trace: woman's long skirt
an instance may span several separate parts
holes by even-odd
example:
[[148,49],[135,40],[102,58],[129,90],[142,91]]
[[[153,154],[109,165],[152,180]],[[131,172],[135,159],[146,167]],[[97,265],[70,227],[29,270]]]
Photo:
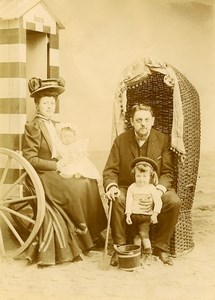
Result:
[[106,227],[107,220],[99,192],[98,185],[96,180],[82,177],[78,178],[63,178],[55,171],[49,171],[39,175],[45,191],[46,199],[46,212],[44,220],[38,235],[35,240],[30,246],[27,253],[27,257],[30,262],[36,262],[40,265],[52,265],[68,261],[72,261],[80,255],[84,250],[88,250],[94,246],[93,242],[96,238]]

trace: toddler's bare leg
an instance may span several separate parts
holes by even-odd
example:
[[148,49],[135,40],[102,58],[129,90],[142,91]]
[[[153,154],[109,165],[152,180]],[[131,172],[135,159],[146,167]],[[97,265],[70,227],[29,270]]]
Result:
[[139,235],[135,235],[133,239],[134,244],[137,245],[141,246],[141,239]]
[[143,253],[150,254],[152,253],[151,244],[150,239],[147,237],[144,236],[146,235],[142,232],[138,233],[140,234],[141,242],[143,246]]
[[150,243],[149,234],[149,224],[144,222],[139,225],[139,234],[143,248],[143,249],[142,253],[145,254],[152,254],[151,241]]

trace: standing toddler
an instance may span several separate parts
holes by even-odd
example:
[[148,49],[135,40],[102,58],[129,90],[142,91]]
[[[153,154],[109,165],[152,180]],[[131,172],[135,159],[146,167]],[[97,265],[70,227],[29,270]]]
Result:
[[139,157],[134,160],[131,165],[132,169],[132,173],[134,174],[135,182],[128,187],[126,199],[126,212],[125,210],[127,224],[131,225],[131,234],[133,237],[135,244],[139,244],[140,239],[143,249],[142,253],[147,257],[151,255],[152,253],[151,243],[149,237],[149,233],[150,223],[157,224],[157,217],[161,210],[162,206],[162,202],[160,197],[157,192],[155,185],[157,182],[157,165],[155,161],[147,157]]

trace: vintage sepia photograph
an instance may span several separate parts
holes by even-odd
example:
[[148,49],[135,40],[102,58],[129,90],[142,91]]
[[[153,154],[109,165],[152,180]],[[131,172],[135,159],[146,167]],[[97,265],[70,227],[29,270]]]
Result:
[[213,126],[215,126],[215,83],[215,0],[0,0],[0,299],[5,300],[86,300],[90,299],[119,300],[133,299],[138,300],[215,300],[215,285],[214,233],[215,229],[215,143]]

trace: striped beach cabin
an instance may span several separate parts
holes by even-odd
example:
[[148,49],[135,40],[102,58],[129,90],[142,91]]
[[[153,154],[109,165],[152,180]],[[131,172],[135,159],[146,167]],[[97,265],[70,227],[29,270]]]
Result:
[[8,148],[17,151],[21,151],[22,145],[22,137],[26,120],[31,119],[34,113],[34,101],[30,99],[27,87],[28,79],[32,77],[46,78],[59,77],[59,30],[65,28],[43,1],[37,0],[1,0],[0,5],[0,147]]

